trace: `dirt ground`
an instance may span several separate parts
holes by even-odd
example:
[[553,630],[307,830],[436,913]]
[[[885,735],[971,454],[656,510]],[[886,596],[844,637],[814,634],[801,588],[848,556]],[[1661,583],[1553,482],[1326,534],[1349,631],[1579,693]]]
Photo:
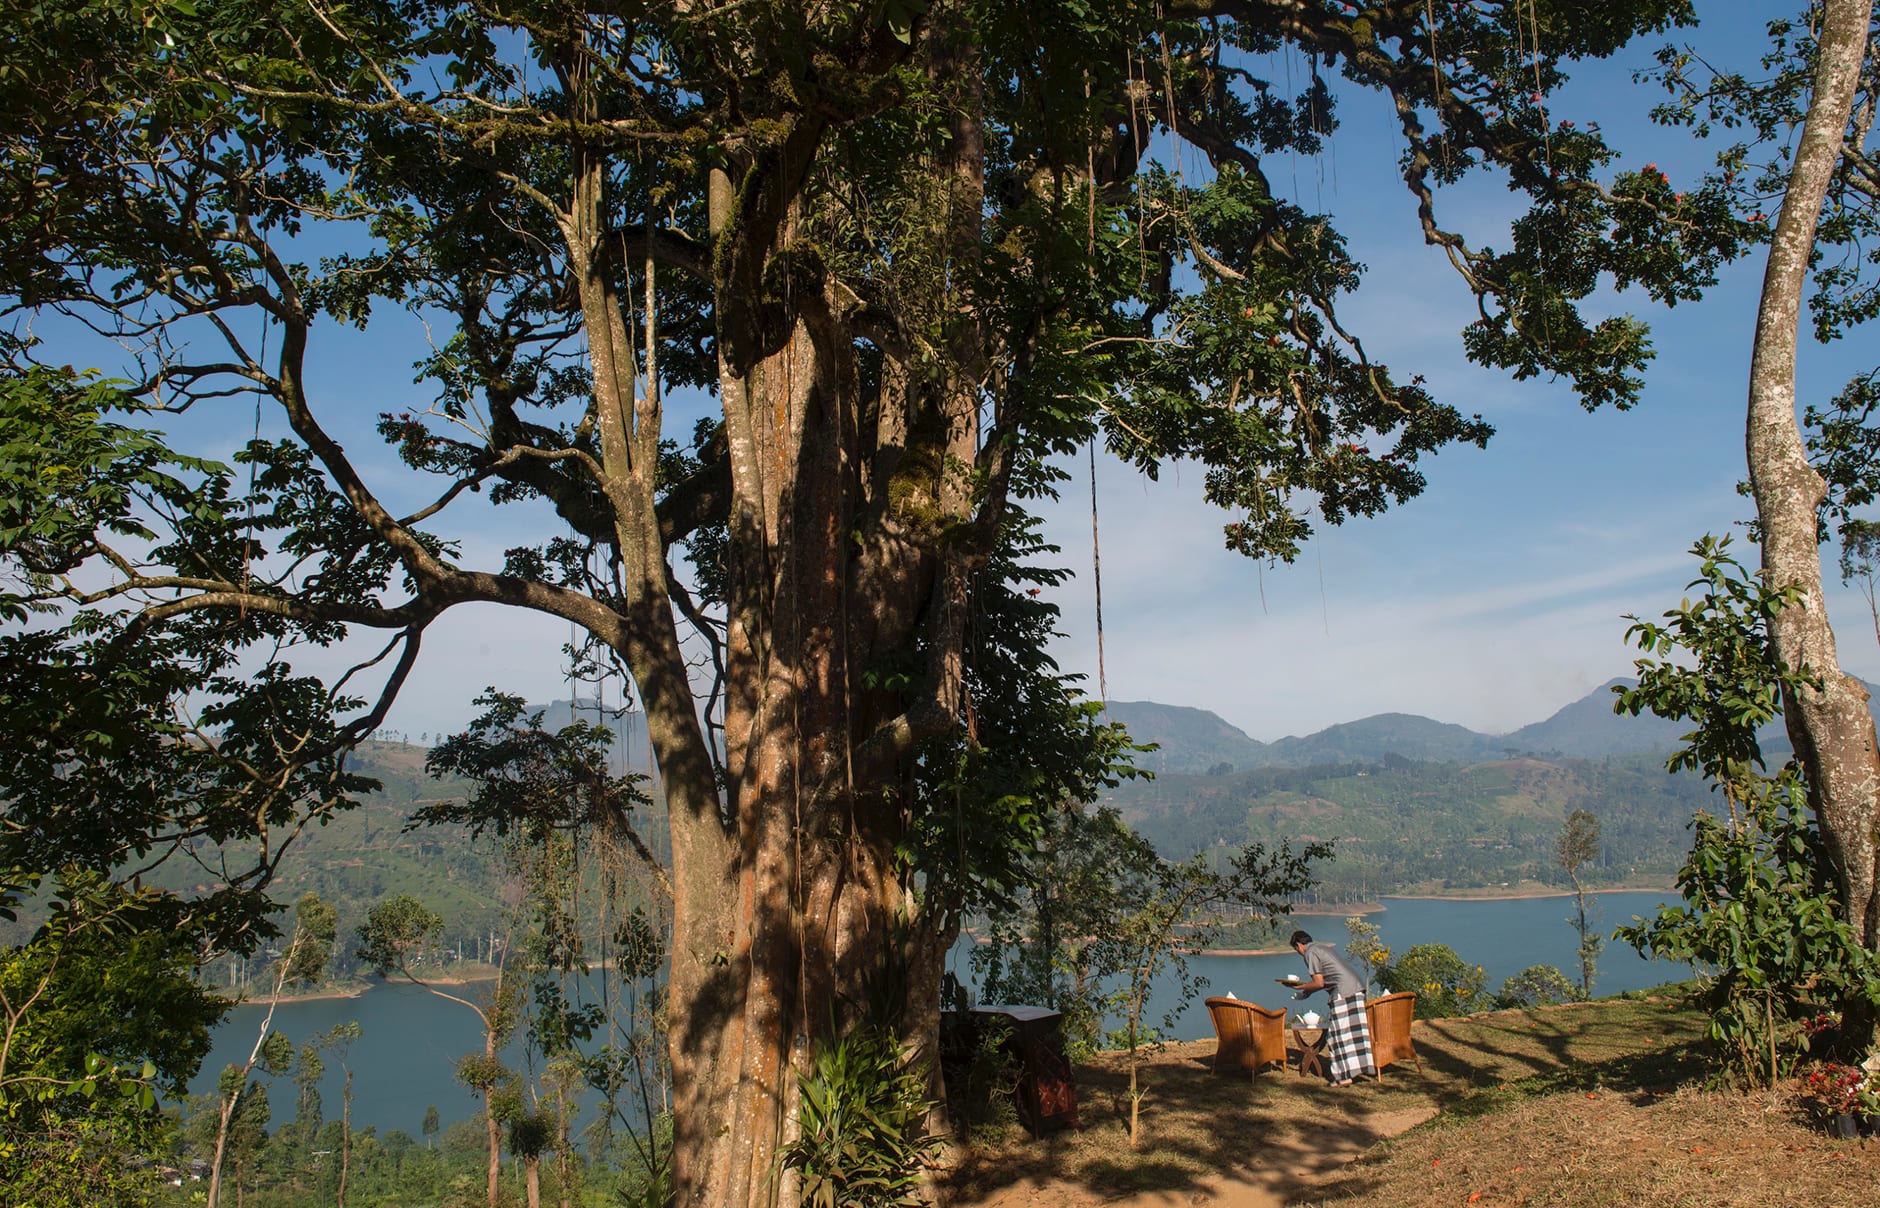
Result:
[[1113,1053],[1077,1069],[1081,1128],[1034,1140],[1015,1126],[977,1143],[950,1181],[955,1203],[987,1208],[1178,1208],[1277,1208],[1281,1205],[1387,1204],[1397,1208],[1528,1205],[1647,1206],[1798,1205],[1869,1208],[1880,1201],[1880,1139],[1835,1140],[1793,1084],[1750,1095],[1706,1091],[1691,1054],[1702,1020],[1668,1001],[1601,1003],[1419,1022],[1412,1033],[1423,1065],[1393,1064],[1378,1081],[1340,1089],[1286,1068],[1251,1078],[1212,1075],[1213,1041],[1168,1046],[1139,1070],[1145,1088],[1140,1144],[1127,1140],[1127,1066]]

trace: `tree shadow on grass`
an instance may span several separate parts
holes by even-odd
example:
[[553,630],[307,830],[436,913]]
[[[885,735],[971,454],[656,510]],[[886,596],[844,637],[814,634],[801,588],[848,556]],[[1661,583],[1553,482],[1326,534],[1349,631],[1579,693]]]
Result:
[[[1491,1013],[1459,1018],[1419,1021],[1417,1037],[1426,1068],[1438,1078],[1462,1087],[1478,1088],[1549,1076],[1576,1076],[1574,1072],[1600,1068],[1612,1059],[1642,1057],[1669,1060],[1658,1081],[1673,1083],[1693,1075],[1686,1067],[1702,1036],[1702,1016],[1672,999],[1601,1002]],[[1643,1068],[1614,1076],[1652,1078],[1651,1070]]]
[[[1144,1066],[1140,1145],[1132,1149],[1128,1140],[1128,1077],[1124,1063],[1109,1055],[1077,1068],[1082,1130],[1029,1141],[1014,1134],[998,1152],[977,1154],[953,1185],[958,1201],[970,1204],[1016,1184],[1070,1183],[1097,1200],[1146,1191],[1195,1192],[1224,1178],[1265,1187],[1277,1195],[1331,1171],[1393,1131],[1389,1124],[1401,1111],[1381,1110],[1372,1088],[1341,1089],[1277,1066],[1253,1078],[1240,1071],[1216,1076],[1211,1071],[1212,1041],[1168,1048]],[[1432,1109],[1412,1106],[1424,1116]]]
[[1034,1140],[1018,1134],[973,1154],[952,1185],[959,1203],[982,1201],[1015,1184],[1057,1184],[1068,1192],[1062,1204],[1114,1198],[1141,1191],[1196,1192],[1224,1179],[1254,1186],[1283,1201],[1310,1191],[1369,1148],[1439,1114],[1467,1119],[1521,1099],[1595,1087],[1644,1099],[1697,1074],[1694,1050],[1702,1020],[1674,1003],[1608,1003],[1418,1022],[1412,1033],[1423,1068],[1406,1059],[1352,1088],[1336,1088],[1287,1067],[1256,1075],[1212,1073],[1213,1040],[1169,1046],[1143,1065],[1142,1142],[1130,1148],[1127,1065],[1121,1055],[1107,1054],[1076,1068],[1082,1130]]

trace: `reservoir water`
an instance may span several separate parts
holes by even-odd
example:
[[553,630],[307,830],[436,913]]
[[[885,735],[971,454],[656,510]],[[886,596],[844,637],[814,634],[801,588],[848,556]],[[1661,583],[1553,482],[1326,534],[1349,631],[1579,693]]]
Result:
[[[436,1105],[444,1126],[478,1116],[481,1102],[453,1076],[457,1058],[482,1048],[481,1028],[473,1012],[407,984],[385,983],[356,998],[288,1002],[277,1009],[272,1026],[297,1044],[341,1022],[358,1021],[363,1032],[345,1057],[354,1074],[354,1127],[400,1128],[417,1137],[427,1106]],[[1482,965],[1491,992],[1510,976],[1534,965],[1554,965],[1574,978],[1577,936],[1568,921],[1573,899],[1552,897],[1508,900],[1385,899],[1385,909],[1366,918],[1380,929],[1382,941],[1399,954],[1419,943],[1446,943],[1466,962]],[[1257,956],[1197,955],[1189,958],[1190,969],[1210,982],[1178,1018],[1173,1039],[1199,1039],[1212,1035],[1202,996],[1229,993],[1275,1008],[1292,1008],[1290,997],[1273,979],[1302,969],[1300,958],[1289,953]],[[1641,989],[1691,976],[1688,967],[1640,959],[1629,946],[1609,941],[1599,959],[1596,995]],[[245,1061],[267,1007],[262,1003],[234,1007],[215,1034],[215,1046],[190,1090],[210,1094],[224,1065]],[[1678,898],[1670,891],[1598,894],[1593,923],[1603,935]],[[1344,916],[1299,915],[1294,920],[1317,939],[1342,945],[1347,938]],[[321,1090],[326,1118],[338,1118],[341,1098],[340,1063],[330,1053]],[[276,1123],[292,1118],[294,1093],[291,1077],[274,1078],[269,1098]],[[1145,1023],[1156,1024],[1177,1000],[1173,984],[1165,978],[1145,1015]],[[969,945],[962,945],[951,959],[955,976],[970,980]],[[522,1068],[527,1057],[518,1041],[503,1056],[511,1068]],[[1324,1003],[1321,995],[1299,1009]]]

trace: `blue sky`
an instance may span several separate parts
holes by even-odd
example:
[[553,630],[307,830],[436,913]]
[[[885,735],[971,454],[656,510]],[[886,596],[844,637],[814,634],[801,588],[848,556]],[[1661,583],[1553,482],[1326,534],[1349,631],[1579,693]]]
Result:
[[[1541,719],[1631,666],[1623,615],[1654,615],[1676,602],[1696,567],[1685,551],[1704,532],[1728,532],[1751,512],[1734,487],[1743,474],[1742,433],[1748,354],[1761,261],[1735,266],[1704,302],[1667,311],[1634,294],[1598,303],[1647,318],[1658,350],[1641,407],[1585,414],[1561,384],[1513,381],[1463,360],[1457,333],[1472,316],[1472,301],[1442,255],[1422,245],[1411,200],[1394,171],[1400,141],[1380,100],[1355,96],[1340,108],[1343,129],[1323,156],[1273,168],[1273,183],[1305,207],[1330,211],[1369,273],[1340,316],[1401,377],[1420,371],[1436,396],[1493,421],[1500,431],[1487,450],[1452,449],[1427,462],[1428,492],[1385,517],[1321,531],[1293,565],[1256,564],[1222,549],[1223,514],[1200,503],[1200,471],[1176,466],[1150,484],[1115,462],[1099,462],[1106,672],[1109,697],[1206,707],[1263,741],[1385,711],[1414,712],[1498,734]],[[568,624],[491,605],[456,608],[432,629],[422,662],[388,724],[415,737],[464,726],[477,693],[492,683],[542,702],[568,693],[559,649],[570,637]],[[1659,41],[1646,38],[1617,61],[1585,68],[1548,106],[1555,119],[1596,120],[1625,153],[1619,167],[1656,162],[1676,180],[1694,177],[1710,156],[1680,132],[1653,130],[1642,117],[1658,95],[1629,79]],[[428,333],[413,319],[382,309],[369,336],[326,331],[311,367],[313,394],[361,416],[425,403],[408,366]],[[1076,458],[1062,502],[1046,511],[1048,530],[1079,577],[1053,593],[1065,614],[1058,659],[1097,691],[1088,471]],[[1713,0],[1700,6],[1711,24],[1694,36],[1724,60],[1752,67],[1764,20],[1785,5]],[[454,525],[466,565],[497,567],[505,547],[541,539],[528,513],[480,508]],[[1441,221],[1495,243],[1516,206],[1501,186],[1485,181],[1445,199]],[[1880,656],[1863,599],[1830,584],[1844,666],[1880,679]],[[342,434],[350,454],[396,509],[424,502],[390,450],[364,430]],[[1857,367],[1851,350],[1805,347],[1801,398],[1825,398]],[[254,417],[236,408],[189,424],[224,457],[250,435]],[[295,661],[332,667],[337,660],[300,653]],[[280,426],[264,413],[263,434]]]
[[[1322,530],[1293,565],[1256,564],[1222,548],[1223,513],[1200,502],[1200,471],[1176,466],[1152,484],[1115,462],[1098,461],[1108,696],[1205,707],[1264,741],[1386,711],[1414,712],[1496,734],[1539,720],[1632,666],[1623,616],[1654,616],[1677,601],[1696,568],[1686,551],[1702,534],[1729,532],[1751,513],[1735,486],[1743,476],[1743,413],[1760,259],[1734,266],[1704,302],[1668,310],[1635,293],[1599,302],[1648,319],[1657,351],[1641,407],[1586,414],[1561,383],[1523,382],[1466,363],[1457,337],[1474,304],[1440,252],[1425,247],[1394,164],[1401,145],[1387,108],[1375,97],[1355,97],[1340,107],[1341,132],[1323,156],[1272,170],[1272,180],[1303,206],[1332,212],[1369,273],[1342,316],[1397,373],[1423,372],[1437,396],[1492,420],[1500,431],[1487,450],[1450,449],[1429,462],[1426,494],[1386,516]],[[567,692],[558,651],[570,636],[567,624],[485,605],[456,610],[432,631],[423,665],[389,723],[414,735],[464,725],[475,693],[494,683],[541,701]],[[1711,156],[1681,132],[1654,129],[1643,118],[1659,94],[1630,80],[1660,40],[1646,38],[1613,62],[1581,67],[1567,91],[1549,100],[1555,119],[1598,120],[1632,169],[1654,161],[1677,180],[1695,177]],[[1048,530],[1079,577],[1055,592],[1067,634],[1054,653],[1096,693],[1097,669],[1087,468],[1075,458],[1062,502],[1046,511]],[[1751,70],[1765,19],[1785,6],[1744,0],[1708,0],[1705,29],[1680,36]],[[1443,200],[1445,223],[1493,243],[1517,209],[1505,188],[1486,179]],[[1830,582],[1844,666],[1880,679],[1880,657],[1862,599]],[[334,392],[383,390],[389,372],[408,379],[401,356],[327,359]],[[1820,398],[1839,387],[1855,366],[1848,350],[1805,347],[1800,398]],[[533,538],[518,517],[492,517],[489,527],[466,529],[466,564],[495,565],[504,546]],[[354,453],[391,468],[390,452],[354,444]]]
[[[1222,512],[1201,503],[1196,469],[1147,484],[1117,463],[1098,464],[1106,684],[1111,700],[1148,699],[1209,709],[1263,741],[1385,711],[1413,712],[1499,734],[1540,719],[1633,666],[1623,638],[1628,613],[1651,617],[1676,604],[1697,567],[1686,551],[1702,534],[1730,532],[1754,511],[1735,486],[1744,476],[1743,419],[1761,257],[1733,267],[1703,302],[1668,310],[1633,292],[1598,303],[1648,320],[1657,352],[1639,408],[1586,414],[1560,383],[1520,382],[1466,363],[1456,334],[1473,316],[1471,299],[1441,254],[1422,246],[1409,196],[1393,173],[1396,143],[1384,107],[1354,98],[1339,110],[1347,141],[1274,184],[1296,188],[1295,201],[1331,211],[1370,273],[1346,311],[1347,324],[1400,375],[1423,371],[1438,397],[1490,419],[1500,430],[1486,451],[1452,448],[1427,463],[1427,493],[1386,516],[1322,530],[1293,565],[1254,564],[1221,548]],[[1630,169],[1656,162],[1676,180],[1693,178],[1710,159],[1684,132],[1655,129],[1642,119],[1658,93],[1630,79],[1659,42],[1647,38],[1614,63],[1584,67],[1548,107],[1555,119],[1598,120]],[[1097,677],[1088,472],[1082,459],[1049,528],[1081,579],[1059,594],[1068,633],[1058,652],[1064,666]],[[1721,59],[1752,70],[1763,21],[1782,5],[1714,2],[1699,6],[1711,26],[1690,36]],[[1880,679],[1880,654],[1864,599],[1835,581],[1830,550],[1830,603],[1845,668]],[[1494,242],[1513,210],[1500,186],[1477,186],[1449,199],[1438,220]],[[1804,345],[1799,397],[1808,402],[1833,394],[1859,366],[1855,348]],[[1753,567],[1757,553],[1738,536],[1738,557]]]

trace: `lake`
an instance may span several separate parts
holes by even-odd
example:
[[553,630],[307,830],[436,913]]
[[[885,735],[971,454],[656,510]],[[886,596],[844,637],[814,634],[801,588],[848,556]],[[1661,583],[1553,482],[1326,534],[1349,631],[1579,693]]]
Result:
[[[348,1049],[344,1060],[354,1074],[353,1127],[402,1128],[417,1139],[427,1106],[437,1105],[443,1127],[480,1115],[482,1101],[454,1077],[455,1062],[464,1054],[483,1051],[481,1023],[472,1011],[404,982],[384,982],[358,997],[285,1001],[275,1011],[272,1027],[298,1045],[344,1021],[357,1021],[362,1034]],[[213,1093],[216,1080],[225,1066],[245,1062],[268,1010],[265,1002],[233,1007],[215,1033],[213,1050],[189,1088],[193,1094]],[[343,1075],[337,1053],[325,1052],[326,1074],[320,1086],[325,1119],[338,1119],[341,1111]],[[293,1118],[296,1093],[291,1074],[271,1079],[270,1104],[276,1125]],[[521,1068],[526,1053],[518,1040],[502,1054],[511,1068]],[[473,998],[479,987],[450,986],[448,992]]]
[[[274,1027],[297,1043],[347,1020],[360,1022],[363,1032],[346,1057],[354,1073],[354,1127],[402,1128],[417,1138],[426,1107],[437,1105],[444,1126],[478,1116],[481,1102],[453,1077],[456,1059],[483,1046],[479,1024],[473,1012],[407,984],[386,983],[357,998],[284,1002],[275,1013]],[[1553,964],[1575,980],[1577,936],[1569,922],[1571,897],[1485,900],[1385,899],[1385,910],[1366,916],[1397,954],[1418,943],[1446,943],[1469,963],[1483,965],[1491,992],[1507,978],[1534,964]],[[1210,981],[1203,995],[1229,993],[1274,1008],[1292,1008],[1291,995],[1273,979],[1302,969],[1301,958],[1289,953],[1261,956],[1199,955],[1189,958],[1190,969]],[[1599,960],[1595,993],[1606,994],[1645,988],[1691,976],[1688,967],[1641,959],[1627,946],[1609,941]],[[193,1093],[210,1093],[224,1065],[245,1061],[267,1007],[262,1003],[234,1007],[215,1034],[215,1047],[191,1087]],[[1669,891],[1598,894],[1594,923],[1603,934],[1678,898]],[[1347,938],[1343,916],[1300,915],[1294,920],[1317,939],[1341,945]],[[1176,1039],[1201,1039],[1213,1034],[1199,995],[1179,1018],[1173,1034]],[[329,1053],[321,1090],[326,1118],[338,1118],[341,1099],[340,1063]],[[269,1098],[276,1123],[291,1119],[295,1094],[291,1076],[274,1079]],[[1145,1021],[1157,1022],[1176,998],[1166,983],[1152,1000]],[[951,959],[956,976],[969,979],[968,945],[962,945]],[[526,1056],[518,1042],[503,1054],[512,1068],[523,1068]],[[1321,995],[1299,1009],[1324,1003]]]
[[[1497,992],[1506,979],[1533,965],[1554,965],[1577,984],[1577,934],[1568,920],[1574,905],[1570,897],[1457,900],[1385,898],[1383,910],[1364,917],[1380,930],[1380,940],[1398,955],[1420,943],[1446,943],[1467,963],[1482,965],[1488,991]],[[1268,1007],[1294,1009],[1291,992],[1275,984],[1274,978],[1303,971],[1303,960],[1290,951],[1278,955],[1243,957],[1204,955],[1189,958],[1190,969],[1211,981],[1203,995],[1233,993]],[[1598,960],[1594,992],[1599,995],[1642,989],[1692,976],[1689,966],[1640,958],[1629,946],[1609,939]],[[1592,923],[1604,936],[1638,916],[1655,916],[1661,904],[1680,901],[1674,890],[1601,894],[1588,902]],[[1298,927],[1341,948],[1348,937],[1344,915],[1314,916],[1301,913],[1293,916]],[[1198,1001],[1192,1003],[1175,1030],[1179,1039],[1196,1039],[1213,1035],[1206,1013]],[[1169,993],[1152,999],[1148,1020],[1159,1020],[1174,996]],[[1323,995],[1296,1008],[1323,1010]]]

